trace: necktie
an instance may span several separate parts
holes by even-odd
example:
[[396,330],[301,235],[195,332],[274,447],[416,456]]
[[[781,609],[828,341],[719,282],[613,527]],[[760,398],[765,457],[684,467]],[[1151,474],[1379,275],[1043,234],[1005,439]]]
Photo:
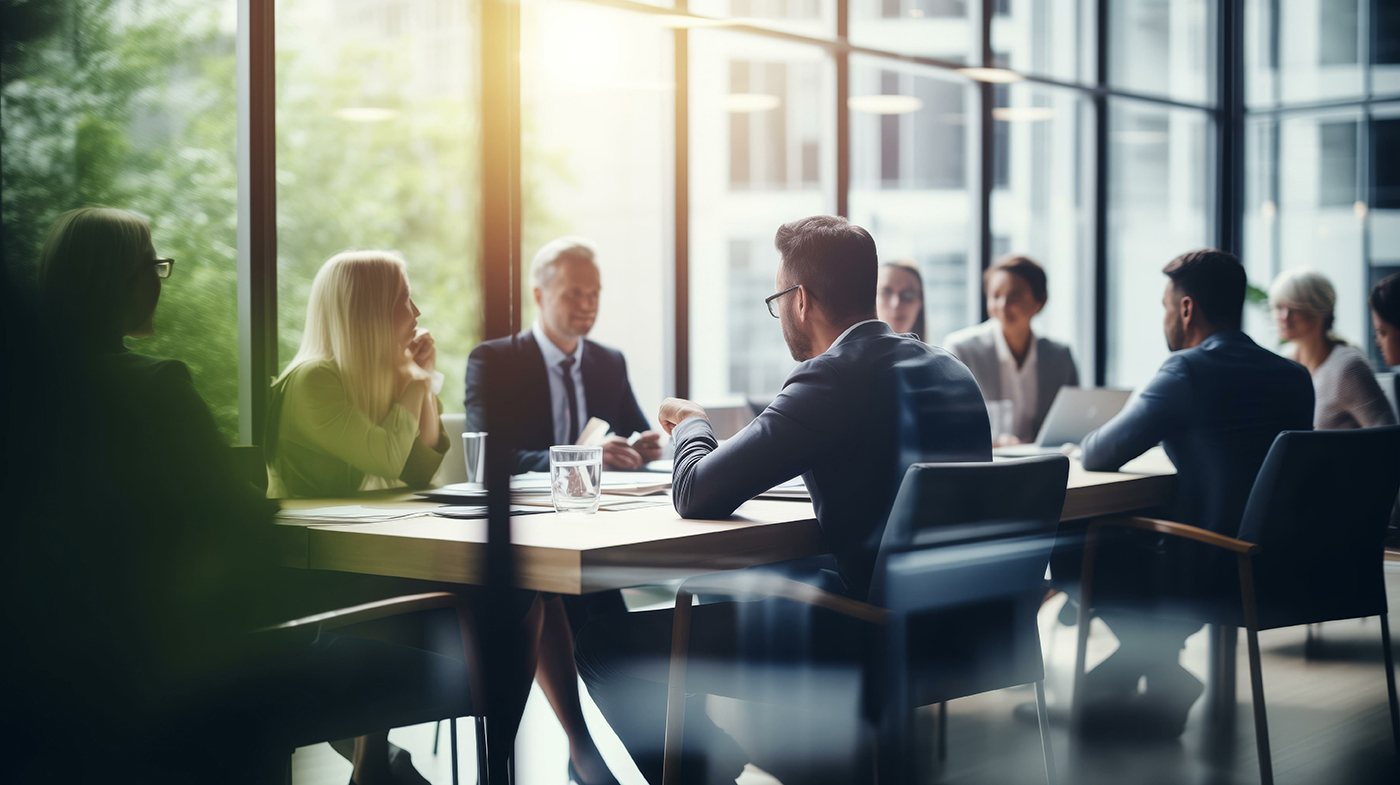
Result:
[[573,444],[577,441],[579,433],[577,399],[572,369],[575,363],[574,357],[567,357],[559,363],[563,373],[563,380],[565,395],[567,403],[566,444]]

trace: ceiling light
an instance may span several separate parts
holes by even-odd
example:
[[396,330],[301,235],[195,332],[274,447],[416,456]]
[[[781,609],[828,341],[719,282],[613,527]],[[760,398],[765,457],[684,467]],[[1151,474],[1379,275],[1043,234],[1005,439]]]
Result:
[[385,107],[346,107],[336,111],[335,116],[340,119],[352,122],[370,123],[375,122],[380,122],[394,118],[399,114],[399,110]]
[[923,107],[923,102],[918,97],[902,95],[866,95],[848,97],[848,108],[853,111],[884,115],[894,115],[911,113],[917,111]]
[[778,96],[767,94],[743,93],[732,93],[725,96],[725,105],[728,112],[735,113],[759,112],[772,110],[780,106],[781,100]]
[[992,115],[994,120],[1005,122],[1032,122],[1048,120],[1055,116],[1055,110],[1051,107],[998,107],[992,109]]
[[975,67],[966,67],[957,69],[959,73],[975,81],[1001,84],[1018,82],[1023,80],[1024,76],[1014,71],[1003,68]]

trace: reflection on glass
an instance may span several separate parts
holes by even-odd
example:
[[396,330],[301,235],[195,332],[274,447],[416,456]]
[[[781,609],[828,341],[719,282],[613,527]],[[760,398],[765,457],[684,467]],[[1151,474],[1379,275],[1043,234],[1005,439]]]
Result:
[[[1264,0],[1250,0],[1246,6],[1246,60],[1247,98],[1251,105],[1265,105],[1279,102],[1292,103],[1363,96],[1365,89],[1362,39],[1361,0],[1302,0],[1298,2],[1275,3]],[[1389,57],[1387,44],[1379,44],[1375,58]],[[1393,4],[1375,3],[1376,7]]]
[[1216,74],[1216,0],[1101,0],[1109,4],[1109,81],[1114,87],[1199,103],[1214,102]]
[[968,64],[980,64],[983,55],[978,35],[981,7],[979,0],[851,0],[849,7],[849,40],[856,45]]
[[556,0],[528,0],[521,6],[521,59],[523,216],[522,325],[529,326],[536,314],[528,274],[528,262],[543,244],[562,234],[580,235],[595,243],[603,284],[599,315],[589,338],[621,350],[627,359],[631,383],[645,414],[653,419],[663,396],[666,346],[663,325],[668,302],[663,277],[672,263],[672,139],[674,87],[671,31],[657,24],[652,17]]
[[1093,82],[1095,75],[1095,57],[1092,30],[1094,7],[1092,0],[1025,0],[1010,2],[999,2],[992,23],[992,47],[1004,61],[1005,66],[1022,73],[1044,75],[1067,81]]
[[1033,86],[1024,83],[1010,86],[1003,106],[994,109],[997,172],[991,210],[994,258],[1009,253],[1030,256],[1046,270],[1050,295],[1044,310],[1036,317],[1034,328],[1037,333],[1070,345],[1081,367],[1093,368],[1092,276],[1084,272],[1091,268],[1093,108],[1075,91]]
[[7,46],[0,116],[4,257],[13,270],[30,272],[53,221],[66,210],[97,204],[129,209],[148,217],[157,254],[180,259],[180,273],[165,283],[155,318],[155,336],[127,342],[135,352],[184,360],[223,433],[233,441],[238,432],[236,273],[237,189],[234,49],[238,3],[228,0],[197,5],[125,1],[96,4],[33,4],[6,33],[7,42],[24,41],[21,48]]
[[[871,58],[851,57],[851,220],[872,232],[882,261],[912,260],[919,266],[925,286],[926,339],[937,345],[948,333],[980,321],[980,283],[969,257],[975,222],[971,190],[975,126],[969,128],[969,117],[975,118],[976,92],[965,80],[931,71],[911,70]],[[884,99],[886,110],[872,102],[872,98]]]
[[1109,105],[1108,284],[1108,353],[1107,380],[1110,385],[1136,387],[1148,381],[1167,355],[1161,320],[1161,299],[1167,279],[1159,272],[1173,258],[1182,253],[1214,245],[1214,171],[1213,124],[1204,112],[1153,105],[1124,99],[1111,99]]
[[466,355],[481,336],[481,306],[477,270],[479,247],[479,134],[473,34],[476,11],[469,3],[403,3],[387,0],[356,2],[353,14],[333,3],[278,3],[277,10],[278,85],[277,97],[279,359],[289,360],[300,341],[311,278],[329,256],[346,248],[396,249],[407,258],[421,325],[431,331],[436,339],[438,368],[447,378],[441,397],[448,411],[460,411]]
[[776,322],[768,315],[762,300],[772,293],[779,257],[772,243],[777,227],[788,220],[834,211],[834,68],[828,55],[819,49],[714,30],[694,30],[690,43],[690,313],[691,389],[697,400],[716,401],[733,395],[762,396],[776,394],[793,364]]

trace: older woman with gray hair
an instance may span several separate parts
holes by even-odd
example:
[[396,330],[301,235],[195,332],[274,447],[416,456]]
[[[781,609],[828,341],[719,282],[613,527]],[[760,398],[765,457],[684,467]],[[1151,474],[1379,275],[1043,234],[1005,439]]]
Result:
[[1292,343],[1284,352],[1308,369],[1313,379],[1315,390],[1314,428],[1321,430],[1361,428],[1395,424],[1396,419],[1369,364],[1362,353],[1332,332],[1336,296],[1334,288],[1325,276],[1308,269],[1297,269],[1282,272],[1269,289],[1269,301],[1281,340]]

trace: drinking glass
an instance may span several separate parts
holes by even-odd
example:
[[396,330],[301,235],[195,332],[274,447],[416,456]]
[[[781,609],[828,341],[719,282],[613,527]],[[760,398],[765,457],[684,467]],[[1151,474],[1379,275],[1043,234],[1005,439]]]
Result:
[[484,483],[485,477],[485,442],[487,434],[483,432],[464,432],[462,436],[463,442],[463,454],[466,473],[466,482],[473,483]]
[[1003,443],[1013,432],[1013,426],[1014,406],[1012,400],[990,400],[986,402],[988,410],[991,428],[991,433],[994,445]]
[[553,504],[557,512],[578,512],[589,514],[596,513],[600,501],[602,462],[602,448],[597,446],[552,446],[550,450],[550,468]]

